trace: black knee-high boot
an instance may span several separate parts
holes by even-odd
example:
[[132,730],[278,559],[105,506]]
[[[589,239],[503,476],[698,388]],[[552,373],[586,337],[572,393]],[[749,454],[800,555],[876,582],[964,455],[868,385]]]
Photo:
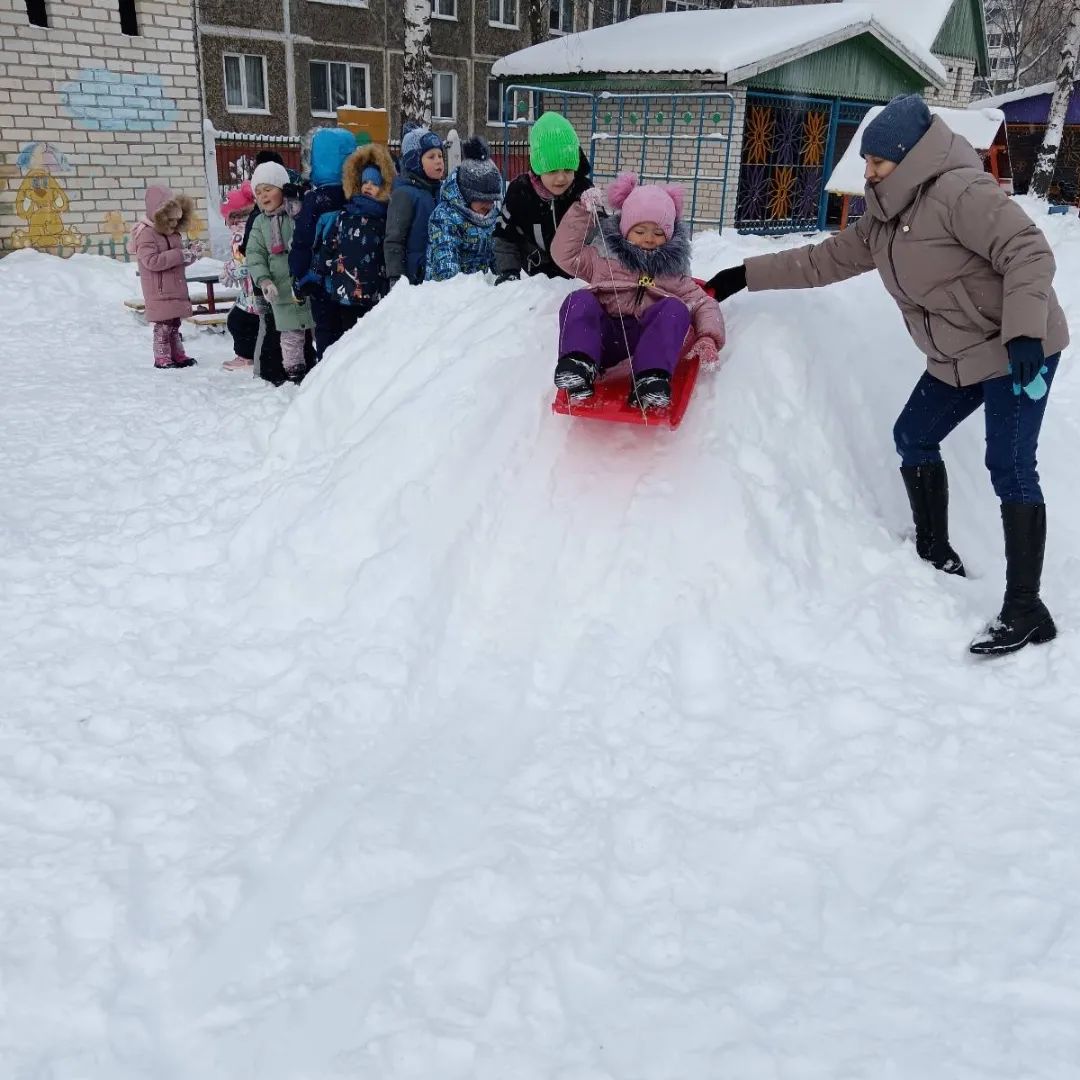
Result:
[[966,576],[962,560],[950,546],[948,532],[948,483],[945,465],[941,462],[926,465],[902,467],[901,472],[907,491],[916,530],[916,547],[919,557],[929,562],[937,569],[951,575]]
[[998,655],[1013,652],[1030,643],[1040,644],[1051,641],[1057,633],[1053,619],[1039,596],[1046,538],[1046,509],[1044,504],[1003,503],[1001,507],[1006,557],[1006,587],[1003,605],[999,617],[970,645],[970,652],[979,655]]

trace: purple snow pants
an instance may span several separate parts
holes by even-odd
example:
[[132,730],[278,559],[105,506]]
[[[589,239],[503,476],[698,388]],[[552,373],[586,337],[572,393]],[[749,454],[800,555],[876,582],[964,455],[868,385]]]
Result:
[[635,374],[658,369],[673,374],[691,323],[690,311],[683,302],[673,297],[667,297],[652,304],[640,317],[608,315],[594,294],[587,290],[578,290],[565,299],[561,309],[559,355],[578,353],[588,357],[605,370],[616,365],[626,358],[629,349]]

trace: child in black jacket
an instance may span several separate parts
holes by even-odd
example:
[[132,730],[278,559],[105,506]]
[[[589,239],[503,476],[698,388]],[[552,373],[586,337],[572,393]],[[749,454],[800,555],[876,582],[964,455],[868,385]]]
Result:
[[530,171],[515,178],[508,186],[494,237],[497,284],[517,279],[522,271],[529,275],[543,274],[549,277],[568,277],[551,259],[549,249],[556,230],[566,212],[592,184],[590,162],[581,150],[577,133],[571,124],[558,112],[543,113],[530,130]]

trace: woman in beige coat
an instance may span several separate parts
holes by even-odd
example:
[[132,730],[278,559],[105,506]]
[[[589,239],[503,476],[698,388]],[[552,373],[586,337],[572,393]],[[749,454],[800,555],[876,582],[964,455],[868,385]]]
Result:
[[1051,286],[1056,263],[1043,233],[984,170],[973,148],[931,113],[918,94],[895,99],[866,128],[860,150],[866,162],[866,213],[857,223],[820,244],[749,259],[744,265],[722,271],[709,283],[721,300],[746,287],[753,291],[820,287],[876,269],[904,317],[908,332],[927,359],[927,367],[893,429],[914,520],[918,555],[946,573],[964,575],[964,567],[948,540],[948,486],[939,443],[964,419],[984,406],[986,429],[986,464],[1001,505],[1006,557],[1006,592],[1001,613],[971,645],[973,654],[1001,654],[1054,639],[1055,624],[1039,595],[1046,531],[1046,511],[1035,462],[1038,437],[1050,385],[1069,335],[1065,317]]

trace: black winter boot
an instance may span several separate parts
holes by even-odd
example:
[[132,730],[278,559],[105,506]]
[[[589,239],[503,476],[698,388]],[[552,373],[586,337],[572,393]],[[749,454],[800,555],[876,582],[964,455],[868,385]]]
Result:
[[966,573],[960,558],[950,545],[948,535],[948,481],[944,462],[901,468],[901,473],[906,487],[916,529],[916,547],[919,557],[945,573],[965,577]]
[[555,387],[565,390],[571,399],[584,399],[594,394],[594,384],[599,372],[597,365],[588,357],[580,353],[569,353],[559,358],[554,375]]
[[1000,655],[1016,651],[1030,643],[1042,644],[1053,640],[1057,632],[1053,619],[1039,596],[1046,537],[1046,510],[1044,504],[1003,503],[1001,507],[1006,557],[1006,586],[1003,606],[999,615],[971,644],[970,651],[977,655]]
[[628,401],[629,406],[648,409],[653,408],[667,408],[671,402],[671,376],[664,370],[654,369],[635,375]]

